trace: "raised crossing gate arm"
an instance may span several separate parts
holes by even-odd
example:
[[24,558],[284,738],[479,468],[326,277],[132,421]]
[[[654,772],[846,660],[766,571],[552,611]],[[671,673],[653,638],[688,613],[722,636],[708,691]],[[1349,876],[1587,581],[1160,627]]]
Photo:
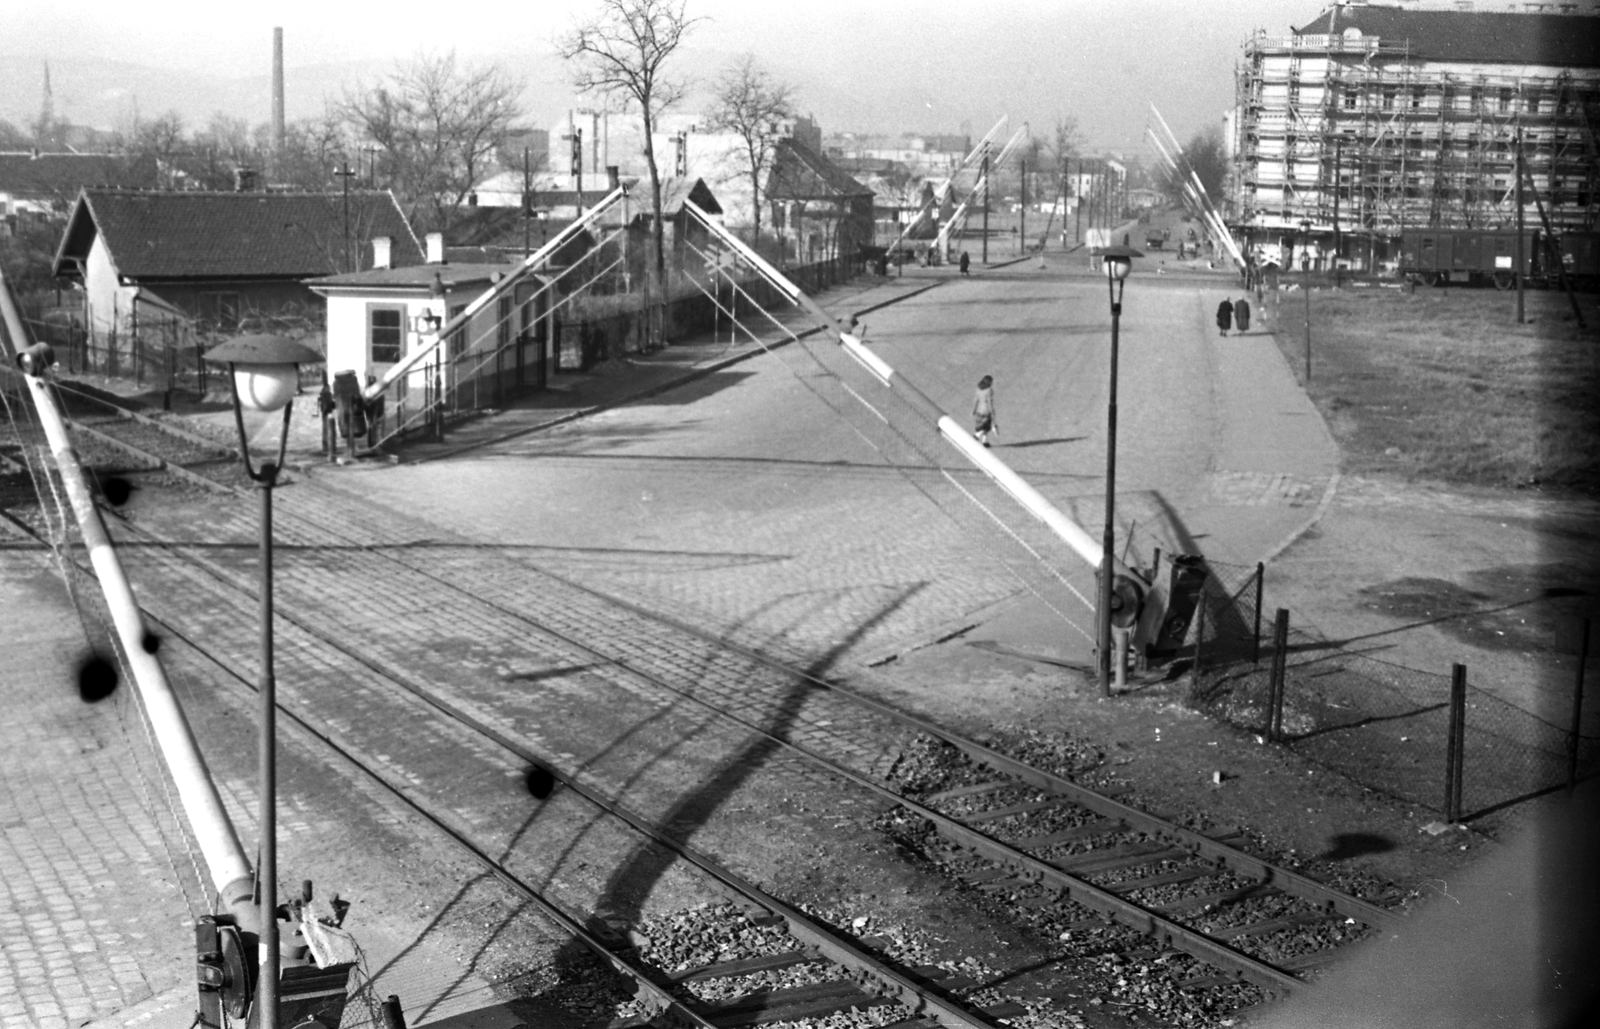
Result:
[[[555,297],[539,314],[539,318],[551,318],[575,302],[584,290],[622,265],[624,259],[620,256],[596,268],[589,277],[569,292],[561,293],[555,290],[562,281],[579,270],[581,265],[567,266],[549,278],[540,281],[538,288],[512,305],[509,312],[481,326],[475,333],[464,338],[458,355],[441,357],[452,366],[452,384],[443,387],[446,394],[459,389],[493,363],[502,360],[505,353],[519,345],[516,334],[508,329],[506,343],[500,343],[498,337],[503,326],[519,318],[521,310],[538,304],[541,297]],[[418,404],[403,417],[397,416],[392,426],[375,438],[374,445],[379,446],[421,424],[431,415],[426,407]],[[596,249],[616,238],[624,229],[614,229],[598,241]],[[494,346],[479,347],[482,342],[496,336]],[[441,331],[440,340],[448,339],[449,335]]]
[[963,170],[981,158],[986,148],[992,145],[998,135],[1007,125],[1009,121],[1009,115],[1003,115],[978,142],[964,159],[958,167],[957,171]]
[[908,222],[887,249],[890,254],[901,249],[906,236],[930,210],[939,207],[954,190],[955,178],[965,172],[980,160],[986,148],[991,145],[997,134],[1009,123],[1009,115],[1003,115],[979,141],[951,173],[950,178],[942,190],[936,190],[927,202],[920,207],[915,217]]
[[1154,130],[1147,127],[1147,132],[1171,169],[1191,192],[1207,225],[1222,243],[1241,271],[1247,266],[1244,257],[1233,239],[1199,177],[1183,153],[1182,148],[1157,108],[1151,103],[1150,108],[1166,137],[1171,149],[1171,153]]
[[1241,271],[1245,266],[1245,259],[1215,206],[1212,202],[1197,174],[1182,153],[1181,148],[1152,104],[1152,110],[1168,135],[1172,153],[1152,128],[1147,128],[1147,133],[1164,160],[1172,170],[1204,221],[1226,248]]
[[[719,277],[727,282],[735,297],[744,299],[750,309],[760,313],[772,327],[792,341],[800,339],[791,329],[780,321],[748,291],[728,266],[720,260],[720,255],[703,249],[691,240],[686,239],[683,244],[690,252],[704,261],[709,269],[715,265],[714,282]],[[752,327],[739,320],[734,309],[724,304],[717,291],[707,289],[698,279],[688,278],[703,295],[709,299],[720,314],[728,317],[736,330],[743,331],[752,341],[766,350],[770,350]]]
[[986,173],[982,174],[952,215],[941,228],[935,246],[942,252],[948,248],[950,237],[958,224],[964,227],[971,204],[981,194],[988,203],[987,187],[991,176],[1009,160],[1029,133],[1029,125],[1025,124],[1012,136],[994,159],[990,161]]
[[[1102,561],[1102,545],[974,438],[932,400],[842,326],[799,287],[691,201],[685,202],[691,214],[713,235],[738,254],[769,283],[803,309],[840,342],[841,348],[885,387],[895,391],[910,404],[922,419],[975,467],[986,475],[1090,567],[1098,571]],[[1113,574],[1132,577],[1143,587],[1148,579],[1113,555]]]
[[1174,158],[1152,130],[1147,129],[1150,140],[1173,172],[1186,200],[1187,208],[1201,218],[1211,235],[1221,240],[1223,245],[1240,269],[1245,267],[1243,256],[1218,213],[1210,207],[1194,172],[1190,169],[1186,178],[1184,170],[1185,165]]
[[391,385],[415,369],[456,332],[466,326],[487,305],[513,289],[530,274],[542,266],[566,245],[627,196],[627,187],[620,186],[527,257],[519,267],[467,305],[462,312],[444,322],[437,331],[426,335],[422,344],[387,371],[383,377],[363,390],[364,399],[371,401],[383,395]]
[[84,548],[105,598],[119,646],[117,653],[133,683],[196,840],[220,904],[232,912],[241,925],[254,931],[257,917],[253,896],[254,872],[158,656],[145,648],[147,629],[142,612],[103,523],[52,390],[45,380],[52,358],[48,346],[35,344],[21,317],[9,285],[0,272],[0,313],[14,353],[4,356],[7,367],[25,352],[32,356],[33,369],[22,370],[69,503],[78,524]]

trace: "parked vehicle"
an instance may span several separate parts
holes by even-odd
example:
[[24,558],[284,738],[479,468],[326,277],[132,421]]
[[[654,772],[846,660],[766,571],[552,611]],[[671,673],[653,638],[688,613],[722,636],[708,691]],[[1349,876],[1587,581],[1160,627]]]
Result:
[[1153,230],[1146,233],[1146,244],[1149,249],[1162,249],[1167,238],[1165,232],[1158,230]]
[[1538,230],[1524,232],[1521,267],[1517,267],[1515,230],[1446,230],[1416,229],[1403,232],[1399,271],[1403,277],[1419,285],[1493,285],[1500,289],[1512,289],[1519,273],[1529,287],[1550,288],[1560,285],[1555,262],[1559,261],[1579,291],[1594,291],[1600,283],[1600,233],[1570,232],[1557,234],[1553,240]]

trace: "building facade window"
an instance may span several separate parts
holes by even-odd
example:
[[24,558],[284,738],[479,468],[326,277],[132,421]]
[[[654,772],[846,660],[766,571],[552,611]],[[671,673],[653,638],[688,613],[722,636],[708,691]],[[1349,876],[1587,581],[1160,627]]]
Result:
[[374,364],[394,364],[399,362],[403,353],[405,308],[397,305],[369,304],[367,308],[367,331],[369,347],[369,363]]

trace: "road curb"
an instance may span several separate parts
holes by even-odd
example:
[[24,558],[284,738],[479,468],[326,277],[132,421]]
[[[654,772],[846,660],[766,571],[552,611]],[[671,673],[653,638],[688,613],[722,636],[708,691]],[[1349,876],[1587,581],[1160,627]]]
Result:
[[[456,456],[467,452],[552,428],[669,391],[822,331],[822,327],[818,326],[793,335],[693,369],[679,376],[610,401],[575,410],[543,422],[437,454],[427,455],[408,460],[402,457],[398,464],[419,464]],[[866,314],[912,298],[942,285],[946,280],[940,279],[902,294],[858,310],[857,314]]]
[[1336,470],[1331,476],[1326,486],[1322,497],[1312,515],[1301,525],[1293,530],[1275,545],[1260,559],[1263,564],[1268,564],[1300,539],[1322,519],[1334,499],[1341,476]]

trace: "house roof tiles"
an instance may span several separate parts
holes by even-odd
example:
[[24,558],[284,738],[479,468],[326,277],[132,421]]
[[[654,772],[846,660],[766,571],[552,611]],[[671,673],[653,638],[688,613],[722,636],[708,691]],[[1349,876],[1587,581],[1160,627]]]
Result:
[[1345,5],[1328,11],[1295,32],[1304,35],[1340,34],[1353,27],[1368,37],[1378,37],[1386,44],[1409,44],[1412,57],[1431,61],[1486,62],[1592,68],[1600,67],[1600,50],[1593,41],[1600,36],[1600,17],[1491,11],[1456,11]]
[[154,158],[140,159],[108,154],[44,153],[23,152],[19,153],[0,153],[0,191],[22,196],[55,198],[70,203],[84,187],[94,186],[146,187],[153,184],[157,175]]
[[847,197],[872,196],[873,191],[853,178],[828,159],[796,139],[788,138],[779,142],[764,193],[767,199],[778,201],[834,200]]
[[[187,192],[86,189],[78,197],[56,258],[56,273],[73,276],[77,259],[86,258],[96,235],[102,236],[119,274],[131,280],[238,279],[298,279],[342,270],[346,243],[343,193]],[[387,235],[391,240],[391,261],[397,266],[422,263],[422,249],[391,193],[384,191],[354,191],[349,194],[350,258],[358,267],[372,267],[370,239]]]

